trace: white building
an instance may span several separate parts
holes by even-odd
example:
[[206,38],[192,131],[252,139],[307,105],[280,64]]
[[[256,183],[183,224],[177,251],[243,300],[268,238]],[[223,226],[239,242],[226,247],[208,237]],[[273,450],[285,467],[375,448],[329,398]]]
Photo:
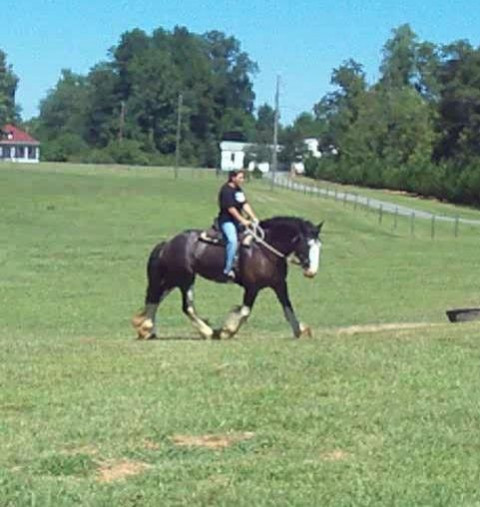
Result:
[[[221,157],[221,162],[220,167],[222,171],[238,170],[244,168],[246,152],[249,152],[253,154],[258,145],[251,143],[247,143],[235,141],[223,141],[220,143]],[[258,161],[253,160],[248,163],[248,170],[252,171],[256,168],[263,173],[270,171],[270,163],[262,160]],[[282,146],[278,145],[277,148],[277,153],[282,150]],[[273,151],[273,144],[268,147]]]
[[222,171],[238,170],[244,168],[244,162],[246,153],[253,145],[249,143],[234,141],[223,141],[220,143],[221,157],[221,162],[220,166]]
[[322,157],[322,153],[319,149],[319,140],[316,138],[305,138],[304,140],[304,144],[305,144],[309,153],[309,154],[315,158],[320,158]]
[[8,124],[0,129],[0,161],[18,162],[27,163],[38,163],[40,155],[40,143],[27,133],[10,124]]
[[[316,138],[306,138],[302,141],[305,144],[308,156],[316,158],[322,158],[322,153],[319,149],[319,140]],[[291,165],[290,169],[292,174],[303,174],[305,171],[305,167],[303,157],[299,156]]]

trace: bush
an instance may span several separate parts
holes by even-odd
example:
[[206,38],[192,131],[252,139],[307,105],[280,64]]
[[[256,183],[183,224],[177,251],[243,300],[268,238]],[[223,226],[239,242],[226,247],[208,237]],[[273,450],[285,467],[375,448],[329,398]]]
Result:
[[93,149],[86,154],[83,158],[82,162],[93,164],[113,164],[115,161],[111,155],[107,150],[103,149]]
[[257,167],[255,167],[251,173],[252,177],[256,179],[261,179],[263,178],[263,174],[261,170]]
[[42,145],[41,154],[42,160],[62,162],[69,161],[79,161],[85,154],[88,150],[88,146],[82,138],[82,137],[76,134],[69,133],[65,133],[56,138],[55,140],[43,142]]
[[105,148],[106,152],[110,155],[114,162],[119,164],[142,165],[149,165],[149,157],[141,148],[141,143],[134,140],[124,139],[122,140],[117,140],[110,142],[108,146]]

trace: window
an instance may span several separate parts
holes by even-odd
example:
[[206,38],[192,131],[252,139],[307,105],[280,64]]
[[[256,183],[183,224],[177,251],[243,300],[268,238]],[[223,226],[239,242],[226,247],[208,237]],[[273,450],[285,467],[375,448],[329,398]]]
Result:
[[2,153],[3,158],[10,158],[11,147],[7,146],[5,147],[3,147],[3,155]]
[[16,146],[16,157],[19,158],[24,158],[25,156],[25,147],[23,146]]
[[35,146],[29,146],[28,149],[28,158],[31,159],[36,159],[36,150]]

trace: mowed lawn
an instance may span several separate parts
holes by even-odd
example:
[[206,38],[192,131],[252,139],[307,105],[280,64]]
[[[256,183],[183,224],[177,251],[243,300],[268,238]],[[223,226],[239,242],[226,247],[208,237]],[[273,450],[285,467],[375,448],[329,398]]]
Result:
[[[181,312],[179,294],[173,293],[159,308],[159,331],[163,340],[136,342],[129,318],[143,304],[146,258],[155,243],[183,229],[209,226],[216,211],[216,191],[223,180],[206,171],[182,170],[176,181],[171,170],[41,164],[37,167],[0,165],[0,351],[0,506],[4,506],[311,505],[474,505],[480,503],[480,374],[480,323],[448,324],[445,309],[480,305],[480,228],[461,226],[458,238],[449,224],[439,224],[432,240],[429,222],[417,222],[412,236],[408,219],[384,217],[334,201],[278,189],[271,191],[268,183],[254,181],[246,185],[247,196],[261,217],[289,214],[325,222],[320,273],[310,282],[293,266],[289,278],[291,298],[299,318],[314,328],[314,338],[295,340],[272,293],[262,293],[247,324],[232,341],[200,341]],[[199,313],[216,325],[241,298],[241,289],[198,280],[195,297]],[[480,213],[468,210],[469,218],[480,217]]]

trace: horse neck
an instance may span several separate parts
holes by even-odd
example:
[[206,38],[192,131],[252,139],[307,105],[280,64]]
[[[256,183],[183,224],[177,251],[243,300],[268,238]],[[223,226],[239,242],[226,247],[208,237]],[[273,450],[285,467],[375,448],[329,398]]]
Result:
[[272,229],[265,230],[265,241],[270,245],[279,251],[286,256],[293,252],[293,248],[292,241],[294,236],[294,232],[283,228],[281,229]]

